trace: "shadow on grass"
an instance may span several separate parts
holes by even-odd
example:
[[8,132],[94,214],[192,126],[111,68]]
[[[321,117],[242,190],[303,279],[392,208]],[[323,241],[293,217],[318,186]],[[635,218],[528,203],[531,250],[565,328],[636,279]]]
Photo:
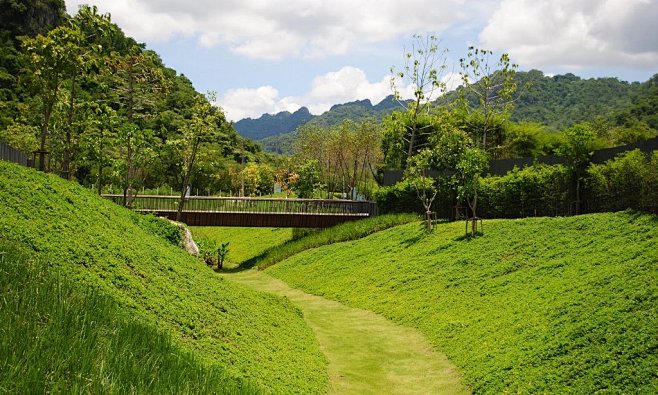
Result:
[[470,241],[478,237],[483,237],[484,233],[480,231],[477,231],[474,236],[472,233],[470,233],[459,236],[454,239],[453,240],[457,242],[462,241]]
[[238,273],[247,270],[249,270],[257,266],[260,260],[261,260],[267,256],[269,250],[267,250],[262,253],[245,261],[240,263],[234,267],[230,268],[224,268],[215,271],[221,273]]

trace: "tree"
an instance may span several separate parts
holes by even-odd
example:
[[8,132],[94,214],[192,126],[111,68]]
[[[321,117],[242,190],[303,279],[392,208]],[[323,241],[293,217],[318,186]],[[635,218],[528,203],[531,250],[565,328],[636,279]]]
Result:
[[414,156],[409,160],[407,169],[405,171],[405,177],[416,191],[418,198],[423,206],[425,215],[426,226],[427,232],[432,231],[433,227],[432,218],[432,205],[439,191],[435,178],[431,177],[429,173],[434,161],[435,151],[428,149],[424,149]]
[[40,121],[39,156],[39,170],[46,171],[46,161],[48,137],[51,131],[51,125],[54,109],[60,97],[60,92],[66,79],[73,74],[77,67],[78,57],[80,50],[80,42],[84,40],[81,30],[66,26],[60,26],[43,35],[38,35],[33,38],[28,38],[23,41],[24,58],[25,69],[22,74],[22,78],[28,85],[30,90],[39,100],[41,117]]
[[[437,37],[432,35],[424,37],[419,35],[414,35],[411,50],[405,53],[405,64],[402,70],[396,71],[394,67],[391,68],[391,87],[398,102],[406,108],[406,115],[401,123],[396,124],[404,128],[404,133],[401,137],[406,142],[406,160],[405,167],[410,166],[408,161],[418,150],[418,140],[420,135],[425,134],[430,125],[418,124],[419,117],[428,113],[435,98],[446,91],[446,84],[443,78],[447,68],[447,50],[439,48],[439,41]],[[405,81],[414,89],[412,102],[406,105],[402,100],[398,79]]]
[[372,179],[376,173],[375,168],[380,159],[381,133],[377,125],[371,120],[365,120],[358,124],[350,121],[344,121],[339,127],[335,128],[328,133],[328,149],[330,157],[334,158],[336,171],[341,183],[341,191],[348,196],[355,197],[355,193],[358,188],[363,192],[368,191],[368,180]]
[[[480,183],[481,175],[484,170],[487,166],[487,157],[485,152],[479,148],[474,146],[466,146],[459,156],[459,160],[456,166],[461,182],[458,188],[458,198],[461,200],[466,200],[472,215],[470,219],[471,222],[472,236],[476,236],[477,224],[477,219],[478,191]],[[469,219],[465,218],[468,224]]]
[[477,128],[475,136],[483,150],[488,151],[499,146],[502,142],[504,136],[490,136],[491,132],[497,128],[496,122],[506,119],[514,100],[513,96],[517,89],[516,83],[514,78],[517,65],[511,64],[508,54],[502,54],[497,61],[492,60],[493,52],[489,50],[469,47],[466,57],[459,60],[461,68],[460,74],[464,85],[463,93],[475,96],[476,107],[472,105],[465,96],[462,100],[463,106],[468,113],[474,112],[479,116],[481,125]]
[[77,15],[69,21],[71,28],[82,33],[73,37],[80,41],[73,42],[72,50],[70,51],[72,66],[69,70],[68,81],[68,105],[66,119],[64,126],[65,131],[64,144],[61,172],[61,176],[66,179],[70,179],[71,171],[71,164],[73,153],[73,136],[80,123],[76,118],[76,103],[80,82],[94,70],[98,70],[102,62],[101,54],[104,49],[100,43],[104,41],[107,36],[113,34],[115,27],[111,22],[109,14],[99,15],[96,7],[84,5],[79,8]]
[[192,113],[191,118],[183,128],[182,133],[179,139],[170,141],[170,144],[176,145],[181,154],[182,164],[182,180],[180,192],[180,196],[176,219],[180,221],[185,202],[187,192],[190,185],[191,176],[193,171],[199,150],[202,144],[210,142],[220,138],[222,129],[226,122],[224,115],[219,109],[211,104],[216,98],[215,94],[210,92],[206,98],[199,95],[195,100],[195,104],[192,108]]
[[575,213],[579,215],[581,207],[580,197],[582,177],[587,166],[596,147],[595,135],[589,124],[577,124],[563,132],[564,137],[564,141],[557,151],[558,155],[565,156],[569,162],[569,166],[574,176],[576,197],[575,202]]
[[443,185],[444,189],[453,189],[459,202],[466,201],[472,216],[465,221],[472,221],[472,234],[476,235],[475,227],[477,219],[478,193],[481,175],[488,165],[486,153],[477,146],[468,134],[454,125],[450,119],[441,119],[439,132],[432,136],[433,152],[433,158],[431,164],[438,172],[436,176],[439,186]]
[[146,51],[134,44],[123,56],[116,53],[108,59],[110,73],[106,75],[107,83],[113,85],[117,103],[122,107],[122,113],[125,117],[125,123],[124,130],[131,130],[135,133],[126,133],[124,141],[125,174],[124,175],[123,198],[125,206],[130,206],[133,192],[133,182],[135,175],[135,168],[134,157],[135,153],[134,138],[139,138],[136,134],[147,129],[138,127],[136,123],[138,119],[145,117],[150,113],[149,109],[155,106],[156,94],[161,94],[169,90],[169,82],[164,75],[157,55],[150,51]]
[[295,191],[300,198],[313,198],[318,190],[321,190],[323,186],[321,182],[320,173],[320,164],[318,160],[310,159],[301,165],[299,169],[299,179],[295,186]]

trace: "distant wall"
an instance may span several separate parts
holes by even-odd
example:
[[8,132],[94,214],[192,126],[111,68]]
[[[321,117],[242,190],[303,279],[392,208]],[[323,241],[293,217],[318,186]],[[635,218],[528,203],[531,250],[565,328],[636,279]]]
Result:
[[4,141],[0,141],[0,160],[16,163],[25,166],[31,166],[31,162],[28,158],[27,155],[3,142]]
[[[486,173],[497,176],[501,176],[509,172],[515,167],[521,168],[529,166],[535,163],[540,163],[549,165],[562,164],[567,164],[567,158],[550,155],[534,158],[522,158],[498,160],[493,160],[489,162],[489,168]],[[594,151],[591,161],[593,163],[600,164],[612,159],[621,153],[637,149],[647,153],[658,150],[658,137],[648,140],[626,145]],[[403,170],[383,170],[383,186],[391,186],[403,179]]]

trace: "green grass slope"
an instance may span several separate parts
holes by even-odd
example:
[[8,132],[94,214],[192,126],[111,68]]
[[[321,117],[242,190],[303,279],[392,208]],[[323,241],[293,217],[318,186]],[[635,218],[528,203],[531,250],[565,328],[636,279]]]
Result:
[[485,221],[485,236],[473,239],[463,238],[463,223],[442,224],[429,236],[418,223],[393,228],[356,241],[331,245],[303,252],[267,269],[269,273],[309,292],[380,313],[400,323],[418,328],[461,369],[467,383],[475,393],[658,393],[658,219],[654,216],[631,213],[615,213],[573,217]]
[[[222,368],[230,376],[276,393],[298,392],[305,393],[323,392],[327,387],[326,363],[312,332],[305,324],[298,310],[285,300],[252,291],[242,286],[222,280],[203,264],[166,240],[167,226],[121,208],[99,198],[76,184],[0,161],[0,242],[26,252],[47,267],[49,272],[57,273],[81,289],[94,289],[112,299],[119,310],[151,328],[155,327],[169,335],[175,346],[192,354],[202,365]],[[153,372],[153,379],[157,381],[157,372]],[[63,344],[62,359],[66,354]]]
[[221,366],[204,364],[193,353],[184,352],[174,345],[169,334],[145,324],[120,309],[114,301],[95,289],[79,287],[68,279],[50,269],[47,264],[25,255],[12,246],[0,245],[0,393],[96,393],[100,394],[151,393],[204,393],[249,394],[257,392],[259,388],[231,377]]
[[293,239],[293,228],[259,228],[255,227],[251,228],[235,227],[191,227],[194,239],[202,250],[207,245],[211,245],[211,243],[229,243],[229,253],[226,259],[225,267],[229,268],[237,266],[246,261],[254,258],[262,254],[267,250],[273,247],[286,243]]

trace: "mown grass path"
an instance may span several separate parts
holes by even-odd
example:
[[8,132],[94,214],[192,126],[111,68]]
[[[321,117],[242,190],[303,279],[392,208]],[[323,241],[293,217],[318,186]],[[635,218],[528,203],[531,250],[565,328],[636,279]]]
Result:
[[305,321],[312,328],[329,363],[330,393],[343,394],[455,394],[468,393],[454,367],[446,357],[434,351],[426,338],[416,329],[400,326],[370,311],[354,308],[291,288],[285,283],[257,270],[247,270],[242,272],[224,275],[230,279],[258,290],[286,297],[303,312]]

